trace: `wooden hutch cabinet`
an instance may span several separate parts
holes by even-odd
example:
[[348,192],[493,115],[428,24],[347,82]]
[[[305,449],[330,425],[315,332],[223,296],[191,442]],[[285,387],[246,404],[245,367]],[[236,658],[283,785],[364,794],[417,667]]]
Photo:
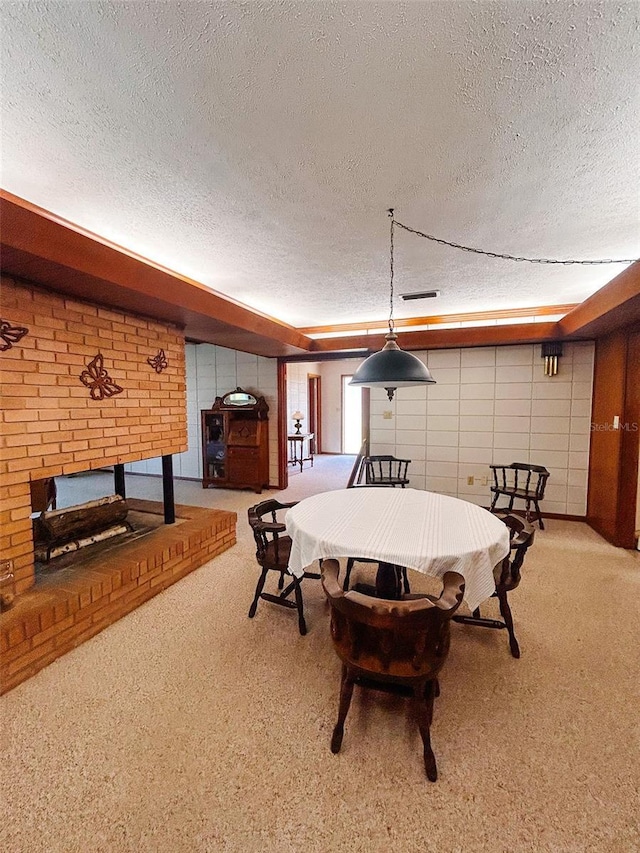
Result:
[[211,409],[201,411],[203,474],[203,487],[251,488],[260,493],[269,483],[268,430],[268,405],[263,397],[258,397],[237,388],[221,397],[216,397]]

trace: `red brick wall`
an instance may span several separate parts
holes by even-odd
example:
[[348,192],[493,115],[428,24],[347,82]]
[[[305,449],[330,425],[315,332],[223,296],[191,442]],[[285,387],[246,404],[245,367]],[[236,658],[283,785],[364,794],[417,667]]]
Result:
[[[13,561],[16,594],[27,590],[34,582],[29,481],[181,452],[187,449],[184,338],[180,330],[169,324],[131,315],[45,291],[33,285],[3,276],[0,299],[2,319],[27,328],[29,333],[0,354],[1,433],[0,442],[0,559]],[[123,389],[122,393],[96,401],[78,377],[99,352],[110,378]],[[163,349],[168,362],[168,368],[159,374],[146,361]]]

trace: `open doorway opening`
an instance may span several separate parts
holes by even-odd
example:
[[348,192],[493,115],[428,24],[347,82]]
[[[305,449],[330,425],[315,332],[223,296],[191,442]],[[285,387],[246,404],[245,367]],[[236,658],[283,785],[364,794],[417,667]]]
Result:
[[342,453],[347,454],[358,454],[363,438],[363,428],[362,424],[363,412],[362,389],[349,384],[353,374],[341,376],[342,386]]

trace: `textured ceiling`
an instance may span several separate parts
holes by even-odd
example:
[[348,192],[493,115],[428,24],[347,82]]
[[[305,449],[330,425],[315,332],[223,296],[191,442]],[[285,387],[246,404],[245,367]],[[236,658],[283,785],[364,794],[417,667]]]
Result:
[[[480,2],[226,2],[5,2],[1,3],[3,66],[3,188],[241,302],[296,326],[384,320],[388,311],[389,225],[385,210],[392,205],[400,222],[446,239],[499,252],[557,258],[630,258],[640,256],[639,4],[635,2],[546,2],[539,0]],[[396,317],[537,306],[582,301],[625,267],[552,267],[493,260],[442,247],[400,230],[396,232],[396,293],[439,288],[440,299],[396,305]]]

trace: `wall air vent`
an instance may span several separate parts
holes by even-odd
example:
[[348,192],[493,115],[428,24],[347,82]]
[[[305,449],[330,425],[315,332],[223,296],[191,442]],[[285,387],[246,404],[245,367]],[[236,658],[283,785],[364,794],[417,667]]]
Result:
[[440,294],[440,290],[431,290],[429,291],[424,291],[412,293],[402,294],[401,295],[402,300],[406,301],[423,299],[432,298],[437,298]]

